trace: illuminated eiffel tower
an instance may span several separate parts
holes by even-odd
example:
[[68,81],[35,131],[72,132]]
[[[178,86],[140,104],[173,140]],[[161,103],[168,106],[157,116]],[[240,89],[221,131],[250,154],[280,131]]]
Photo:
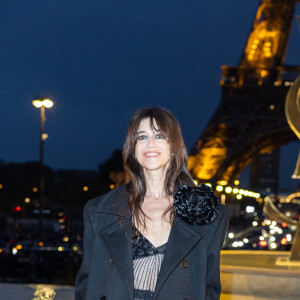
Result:
[[254,22],[238,67],[223,66],[221,79],[222,99],[218,107],[190,154],[189,161],[189,169],[194,178],[201,182],[210,182],[214,185],[220,180],[226,180],[230,185],[237,179],[246,166],[252,162],[260,155],[269,152],[297,139],[287,123],[284,110],[284,106],[286,95],[296,76],[300,71],[300,67],[283,66],[295,7],[297,0],[262,0],[259,4]]

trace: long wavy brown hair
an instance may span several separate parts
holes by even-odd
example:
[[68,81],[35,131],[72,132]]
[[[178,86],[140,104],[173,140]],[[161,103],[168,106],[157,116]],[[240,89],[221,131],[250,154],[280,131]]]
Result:
[[[137,111],[133,116],[129,124],[126,140],[123,150],[123,155],[124,167],[127,178],[130,182],[127,186],[128,202],[123,212],[123,216],[129,212],[132,216],[134,228],[139,228],[146,229],[145,218],[149,218],[143,211],[141,207],[146,193],[146,183],[143,168],[136,159],[135,150],[138,134],[138,128],[142,120],[150,118],[150,126],[153,130],[161,132],[165,137],[170,145],[171,157],[169,167],[166,173],[164,184],[164,190],[166,195],[172,196],[179,185],[186,184],[191,186],[195,186],[187,167],[188,165],[188,157],[186,148],[183,139],[180,126],[175,117],[167,110],[160,108],[146,108]],[[172,223],[174,218],[174,211],[172,205],[163,214],[164,219],[169,214],[168,222]]]

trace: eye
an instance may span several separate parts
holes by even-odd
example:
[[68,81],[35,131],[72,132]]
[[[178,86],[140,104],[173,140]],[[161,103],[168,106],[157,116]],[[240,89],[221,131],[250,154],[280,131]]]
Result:
[[164,139],[164,135],[160,133],[156,134],[156,139]]
[[145,135],[139,135],[137,138],[137,140],[143,140],[147,139],[147,136]]

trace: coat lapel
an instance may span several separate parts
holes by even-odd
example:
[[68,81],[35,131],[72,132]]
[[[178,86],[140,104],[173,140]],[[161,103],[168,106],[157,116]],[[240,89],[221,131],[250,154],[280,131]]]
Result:
[[132,234],[132,230],[130,218],[126,218],[120,227],[120,220],[115,221],[100,231],[100,235],[121,277],[128,289],[129,294],[131,299],[133,299],[133,289],[134,285],[133,272],[132,244],[131,239]]
[[155,298],[168,277],[181,261],[183,260],[203,236],[193,227],[180,220],[175,218],[171,230],[167,246],[161,268],[158,278],[153,299]]

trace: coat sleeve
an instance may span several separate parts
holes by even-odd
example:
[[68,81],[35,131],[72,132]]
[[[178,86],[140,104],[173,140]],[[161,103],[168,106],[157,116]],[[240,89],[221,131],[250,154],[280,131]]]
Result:
[[84,300],[88,298],[86,298],[87,292],[87,286],[90,266],[91,260],[94,237],[94,230],[91,221],[90,212],[89,214],[88,203],[84,209],[83,217],[84,223],[83,247],[83,260],[80,268],[76,278],[75,289],[75,300]]
[[216,222],[212,224],[212,228],[207,233],[209,238],[208,247],[207,277],[206,296],[206,300],[219,300],[221,292],[220,273],[220,252],[227,232],[229,219],[228,216],[228,211],[224,205],[220,204],[220,214]]

